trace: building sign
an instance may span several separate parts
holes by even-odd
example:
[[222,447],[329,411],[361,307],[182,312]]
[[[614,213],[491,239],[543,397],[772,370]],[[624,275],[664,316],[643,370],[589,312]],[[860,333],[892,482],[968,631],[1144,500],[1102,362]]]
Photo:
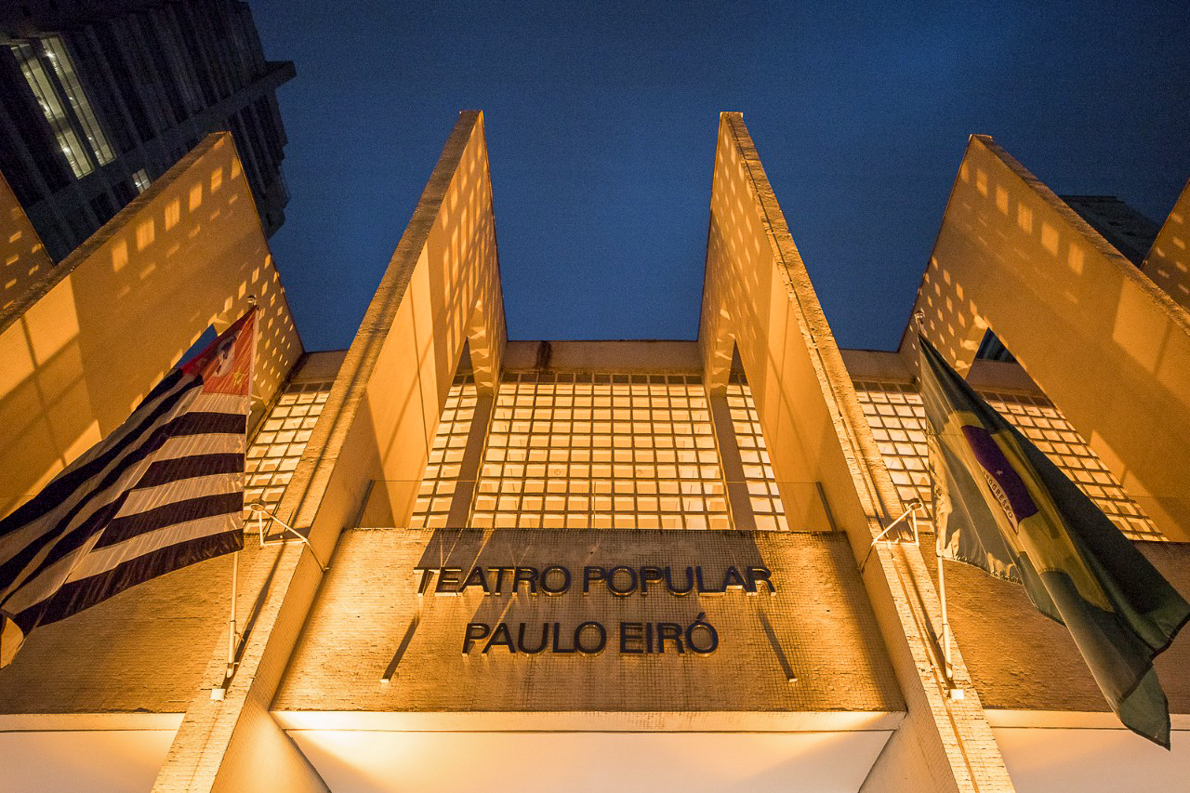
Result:
[[[474,713],[701,713],[892,712],[904,706],[844,534],[723,531],[494,529],[452,530],[360,529],[345,531],[279,692],[275,709],[455,714]],[[718,725],[734,724],[729,717],[714,716]]]
[[[583,595],[605,592],[617,598],[646,597],[652,592],[654,598],[723,595],[734,589],[749,595],[776,593],[771,570],[758,564],[741,568],[730,564],[720,572],[704,572],[704,566],[644,565],[585,566],[574,574],[567,566],[554,564],[542,567],[521,565],[456,567],[415,567],[419,576],[418,595],[457,596],[474,587],[486,596],[507,597],[565,596],[580,588]],[[468,622],[461,647],[464,656],[475,650],[485,654],[494,650],[533,655],[544,652],[565,654],[596,655],[608,649],[609,629],[601,619],[589,619],[570,629],[557,622],[550,623]],[[719,634],[701,611],[689,625],[671,622],[621,621],[613,626],[613,644],[621,655],[684,653],[713,654],[719,645]]]

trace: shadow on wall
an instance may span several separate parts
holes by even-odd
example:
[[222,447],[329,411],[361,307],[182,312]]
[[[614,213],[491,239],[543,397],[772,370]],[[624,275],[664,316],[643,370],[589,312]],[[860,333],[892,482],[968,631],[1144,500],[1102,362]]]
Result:
[[0,315],[0,469],[5,484],[0,488],[0,515],[8,512],[41,487],[68,463],[118,426],[178,357],[213,323],[220,331],[247,310],[249,294],[256,296],[262,309],[254,389],[257,417],[303,351],[229,134],[221,133],[210,137]]
[[15,196],[1,174],[0,177],[0,312],[5,312],[52,267],[53,263]]

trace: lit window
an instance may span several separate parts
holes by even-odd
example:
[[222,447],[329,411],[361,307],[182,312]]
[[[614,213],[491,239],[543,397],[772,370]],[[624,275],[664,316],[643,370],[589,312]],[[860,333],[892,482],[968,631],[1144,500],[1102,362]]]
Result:
[[[30,88],[35,96],[63,154],[76,178],[81,178],[94,170],[95,164],[104,165],[115,160],[114,153],[100,125],[77,77],[73,62],[61,37],[52,36],[38,41],[45,58],[40,58],[34,44],[26,43],[12,43],[10,47]],[[48,63],[53,74],[52,79],[42,63]],[[73,113],[74,120],[63,103],[63,97]]]
[[115,156],[77,77],[73,62],[63,41],[58,36],[51,36],[42,40],[46,55],[81,125],[84,133],[99,164],[104,165],[113,161]]
[[138,193],[143,193],[148,189],[151,183],[150,179],[148,178],[146,170],[142,168],[131,175]]
[[31,46],[27,44],[20,43],[9,45],[20,66],[22,73],[34,94],[56,138],[57,143],[77,179],[89,174],[93,169],[80,140],[72,126],[53,86]]

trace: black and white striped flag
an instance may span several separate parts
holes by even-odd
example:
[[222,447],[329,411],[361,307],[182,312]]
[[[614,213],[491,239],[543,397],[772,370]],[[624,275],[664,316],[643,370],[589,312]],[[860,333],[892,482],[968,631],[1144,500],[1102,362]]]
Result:
[[63,619],[143,581],[203,560],[242,549],[245,436],[249,409],[256,307],[251,309],[196,357],[170,372],[145,398],[125,423],[61,472],[39,494],[0,522],[0,667],[8,664],[31,629]]

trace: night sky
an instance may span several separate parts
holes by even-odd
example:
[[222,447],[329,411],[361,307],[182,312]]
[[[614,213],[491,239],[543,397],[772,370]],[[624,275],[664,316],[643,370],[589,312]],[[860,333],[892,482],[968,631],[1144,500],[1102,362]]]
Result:
[[284,167],[292,196],[285,224],[270,242],[308,350],[347,347],[461,108],[484,109],[510,339],[696,338],[719,110],[740,110],[743,114],[837,338],[843,347],[892,349],[904,329],[969,133],[989,134],[1056,192],[1114,194],[1161,224],[1190,173],[1190,3],[956,3],[931,11],[922,3],[491,3],[305,3],[292,0],[250,0],[268,58],[294,60],[298,76],[277,91],[289,139]]

